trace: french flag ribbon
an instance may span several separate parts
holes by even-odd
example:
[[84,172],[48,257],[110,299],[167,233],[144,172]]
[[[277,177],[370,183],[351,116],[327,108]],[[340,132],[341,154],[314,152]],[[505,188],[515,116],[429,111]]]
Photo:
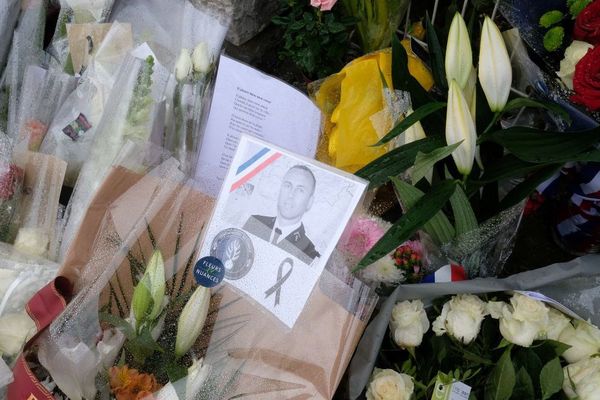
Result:
[[433,273],[428,275],[423,278],[422,283],[432,283],[453,282],[467,280],[467,275],[465,270],[462,266],[455,264],[449,264],[442,267]]
[[281,157],[282,154],[274,150],[264,147],[259,151],[238,167],[235,177],[235,181],[230,188],[230,193],[242,186],[276,160]]

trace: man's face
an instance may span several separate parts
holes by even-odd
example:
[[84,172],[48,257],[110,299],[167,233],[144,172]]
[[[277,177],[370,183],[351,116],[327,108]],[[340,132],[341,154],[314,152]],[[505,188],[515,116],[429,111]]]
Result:
[[314,182],[309,172],[298,168],[292,168],[286,174],[283,179],[279,194],[278,203],[278,214],[282,217],[289,220],[297,219],[301,218],[304,213],[309,210],[312,205],[314,186]]

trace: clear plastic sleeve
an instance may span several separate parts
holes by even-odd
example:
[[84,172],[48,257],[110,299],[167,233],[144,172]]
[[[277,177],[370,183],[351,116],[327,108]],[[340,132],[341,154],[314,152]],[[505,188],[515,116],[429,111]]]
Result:
[[20,227],[15,240],[15,248],[24,253],[54,259],[54,255],[49,254],[49,250],[54,248],[53,244],[57,239],[55,235],[55,227],[58,214],[59,200],[66,168],[66,162],[45,154],[28,152],[24,170],[24,193],[22,204]]
[[121,64],[133,46],[131,28],[129,24],[114,23],[102,41],[81,78],[77,87],[66,99],[56,113],[39,151],[56,156],[68,162],[65,180],[65,185],[73,187],[83,163],[89,156],[98,125],[104,113],[105,107]]
[[150,56],[144,60],[129,55],[123,63],[108,100],[106,109],[95,133],[94,139],[88,159],[83,165],[66,212],[66,222],[59,259],[62,259],[80,224],[82,218],[92,198],[123,145],[129,140],[142,143],[148,141],[155,123],[157,112],[157,105],[162,98],[166,82],[154,73],[154,59]]
[[46,69],[36,66],[28,66],[25,73],[19,104],[18,125],[18,132],[16,133],[15,152],[38,151],[56,111],[76,87],[77,79],[64,73]]
[[0,7],[0,35],[3,39],[0,45],[0,77],[4,70],[14,28],[19,16],[20,8],[20,1],[16,0],[9,0],[1,2]]
[[21,201],[24,173],[23,167],[13,161],[12,154],[12,142],[5,133],[0,132],[0,242],[12,242],[16,233],[18,221],[18,212]]

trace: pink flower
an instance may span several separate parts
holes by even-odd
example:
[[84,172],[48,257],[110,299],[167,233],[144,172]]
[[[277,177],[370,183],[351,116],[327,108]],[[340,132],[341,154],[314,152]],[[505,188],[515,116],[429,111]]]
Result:
[[379,221],[375,217],[359,216],[352,219],[349,226],[345,231],[340,240],[341,249],[355,258],[363,258],[368,252],[383,236],[386,230],[383,221]]
[[314,7],[318,8],[322,11],[330,11],[337,1],[338,0],[311,0],[310,4]]

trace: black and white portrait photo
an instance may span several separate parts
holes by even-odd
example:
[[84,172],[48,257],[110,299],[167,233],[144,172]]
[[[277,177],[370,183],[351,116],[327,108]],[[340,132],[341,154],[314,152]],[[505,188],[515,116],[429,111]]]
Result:
[[276,214],[272,216],[258,215],[251,215],[242,229],[270,243],[295,256],[307,264],[309,264],[320,255],[315,246],[308,236],[302,221],[305,214],[310,211],[314,201],[317,184],[316,178],[309,167],[302,165],[295,165],[288,170],[282,179],[277,200]]
[[212,219],[206,231],[199,258],[209,256],[219,258],[225,268],[225,282],[240,290],[271,312],[288,327],[292,327],[301,312],[348,222],[362,198],[368,183],[354,176],[312,160],[291,153],[255,138],[243,135],[241,139],[230,168],[220,192]]

